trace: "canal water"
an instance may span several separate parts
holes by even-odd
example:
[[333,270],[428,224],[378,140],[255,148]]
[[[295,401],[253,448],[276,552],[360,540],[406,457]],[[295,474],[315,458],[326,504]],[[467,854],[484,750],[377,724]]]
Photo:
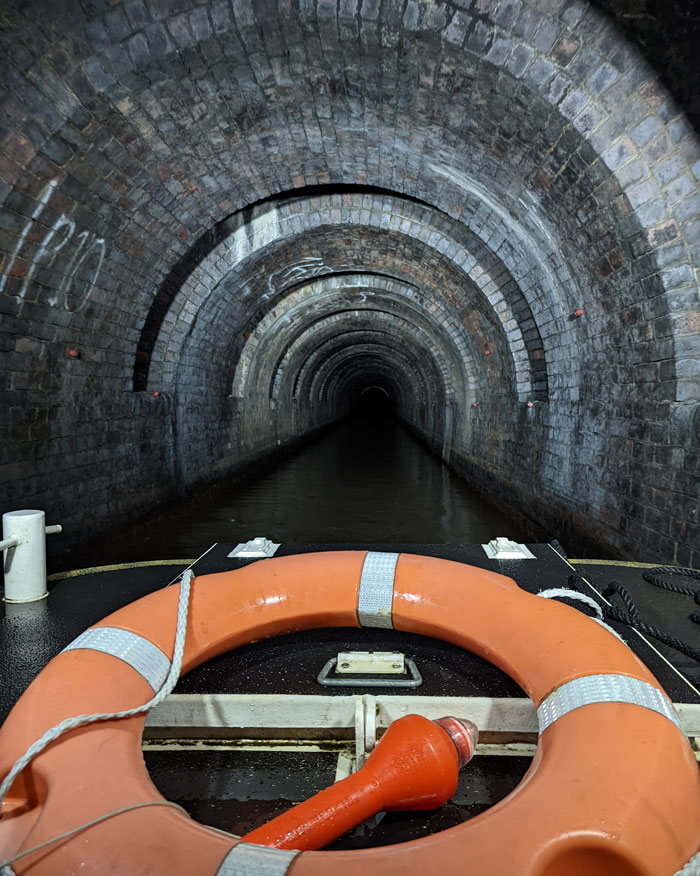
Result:
[[112,560],[137,560],[199,557],[213,542],[241,542],[262,534],[279,543],[484,543],[501,534],[524,542],[523,532],[496,506],[489,504],[428,451],[391,416],[371,412],[347,420],[306,447],[247,480],[235,482],[208,502],[191,507],[151,529],[147,538]]

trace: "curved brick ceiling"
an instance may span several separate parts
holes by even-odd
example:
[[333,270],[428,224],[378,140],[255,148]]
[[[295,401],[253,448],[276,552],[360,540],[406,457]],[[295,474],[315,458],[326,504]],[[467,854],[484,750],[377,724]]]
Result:
[[696,129],[700,131],[700,94],[696,86],[700,78],[700,58],[696,49],[700,32],[700,9],[694,0],[594,0],[596,6],[614,18],[622,33],[640,48],[643,55],[655,70]]
[[131,0],[60,5],[10,2],[1,37],[4,93],[0,193],[4,203],[0,291],[10,361],[7,402],[12,442],[5,454],[8,503],[48,503],[64,519],[105,525],[105,516],[130,518],[180,492],[226,474],[343,414],[364,385],[387,387],[402,417],[456,468],[560,537],[598,549],[689,562],[699,535],[693,479],[699,390],[697,290],[700,151],[691,126],[653,70],[607,15],[583,0],[425,2],[226,0],[196,6],[187,0]]

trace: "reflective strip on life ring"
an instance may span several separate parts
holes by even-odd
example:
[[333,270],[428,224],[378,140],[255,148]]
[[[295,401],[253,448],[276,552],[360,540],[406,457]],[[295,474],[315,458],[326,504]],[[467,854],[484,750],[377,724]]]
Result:
[[371,552],[367,554],[363,565],[358,596],[358,617],[360,626],[393,629],[392,608],[396,567],[399,557],[398,553]]
[[299,852],[292,850],[282,850],[241,842],[224,858],[215,876],[285,876],[292,862]]
[[537,708],[537,712],[540,734],[561,717],[578,708],[597,703],[626,703],[649,709],[667,718],[680,729],[680,720],[671,700],[659,689],[648,683],[628,676],[616,674],[588,675],[570,681],[553,691]]
[[72,650],[84,649],[98,651],[119,658],[138,672],[149,684],[155,693],[161,688],[170,669],[171,661],[159,648],[143,637],[127,630],[111,627],[100,627],[86,630],[64,648],[62,653]]
[[[492,808],[453,829],[411,842],[357,851],[284,853],[260,851],[195,822],[171,807],[155,806],[125,812],[12,864],[17,876],[102,876],[107,872],[159,876],[239,876],[233,866],[250,876],[259,864],[267,876],[418,876],[432,871],[444,876],[502,876],[669,876],[691,859],[700,845],[700,777],[692,750],[675,722],[671,704],[653,676],[626,645],[574,608],[524,592],[509,578],[462,564],[407,554],[383,556],[377,552],[347,551],[267,559],[235,571],[199,577],[193,581],[182,672],[240,645],[274,635],[319,627],[388,624],[398,630],[442,639],[480,655],[510,675],[540,708],[542,731],[532,765],[521,785]],[[72,716],[129,709],[150,700],[158,675],[139,669],[144,641],[167,659],[172,653],[179,588],[170,586],[119,609],[51,661],[20,699],[0,731],[0,776],[49,728]],[[34,847],[108,812],[149,801],[163,801],[146,772],[141,751],[143,716],[91,725],[65,734],[35,758],[15,783],[0,821],[0,859]]]

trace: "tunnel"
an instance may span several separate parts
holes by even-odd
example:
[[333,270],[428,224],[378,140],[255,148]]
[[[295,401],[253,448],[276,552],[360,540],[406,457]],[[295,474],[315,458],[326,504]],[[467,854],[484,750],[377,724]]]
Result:
[[2,59],[0,333],[3,344],[1,510],[38,507],[65,527],[56,558],[122,531],[192,494],[245,473],[350,416],[395,417],[449,467],[538,536],[590,554],[700,566],[700,310],[696,272],[700,266],[700,152],[697,133],[697,9],[689,2],[549,0],[215,0],[92,0],[52,2],[8,0],[0,12]]
[[375,384],[363,386],[354,392],[351,404],[351,414],[363,417],[373,422],[391,416],[395,411],[395,403],[390,389],[385,386]]

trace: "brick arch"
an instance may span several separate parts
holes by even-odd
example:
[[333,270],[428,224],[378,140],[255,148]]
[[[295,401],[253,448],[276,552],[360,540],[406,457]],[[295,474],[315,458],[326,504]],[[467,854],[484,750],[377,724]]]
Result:
[[[234,397],[244,398],[250,390],[247,385],[250,374],[255,373],[260,380],[260,369],[267,368],[265,380],[269,381],[272,398],[278,395],[285,357],[291,356],[295,349],[313,339],[320,323],[331,315],[340,326],[354,324],[360,316],[366,321],[371,319],[368,312],[381,308],[388,313],[392,307],[407,327],[408,336],[414,330],[417,343],[421,333],[428,332],[430,346],[440,347],[453,365],[457,364],[464,384],[472,397],[476,394],[476,364],[467,333],[445,308],[436,307],[431,300],[423,300],[412,288],[403,286],[399,281],[360,274],[328,275],[309,282],[286,297],[266,315],[250,336],[238,360],[232,390]],[[275,348],[267,349],[263,346],[269,337]],[[313,308],[313,317],[305,315],[306,308]]]
[[[526,421],[509,397],[495,397],[488,408],[502,435],[498,442],[457,443],[453,461],[473,477],[500,480],[503,494],[523,506],[523,490],[534,482],[543,514],[554,521],[579,519],[592,539],[614,551],[693,563],[698,528],[678,511],[692,499],[693,407],[697,405],[698,141],[687,121],[633,43],[624,41],[614,23],[587,1],[489,4],[53,4],[50,16],[34,16],[32,5],[10,2],[1,36],[6,88],[0,195],[4,205],[1,280],[4,343],[10,354],[8,409],[13,423],[5,462],[13,474],[3,502],[57,496],[49,509],[79,532],[90,507],[110,507],[111,526],[246,462],[226,453],[239,415],[231,411],[215,367],[204,367],[208,345],[234,359],[245,340],[240,336],[275,304],[251,274],[226,295],[241,294],[241,319],[202,331],[206,312],[191,297],[173,309],[171,301],[160,321],[164,343],[155,370],[172,387],[172,407],[153,409],[143,393],[131,393],[140,340],[158,322],[153,302],[166,279],[179,291],[192,273],[181,259],[228,217],[262,201],[306,187],[351,185],[397,193],[435,208],[480,240],[512,276],[499,287],[526,340],[526,315],[516,313],[513,294],[527,301],[542,349],[527,350],[531,374],[541,356],[547,377],[547,401]],[[658,489],[659,459],[670,498],[662,509]],[[433,278],[442,282],[445,254],[435,250]],[[198,455],[172,446],[172,434],[185,436]],[[120,470],[125,482],[108,484],[97,472]],[[218,281],[201,271],[198,281],[208,295]],[[73,362],[64,352],[80,341],[84,356]],[[94,453],[89,472],[83,464],[85,446]]]
[[[267,308],[290,288],[309,283],[316,277],[357,273],[373,255],[360,255],[342,265],[324,264],[319,256],[310,255],[292,256],[292,252],[329,252],[334,238],[352,235],[355,242],[370,230],[378,237],[392,238],[391,247],[398,247],[404,237],[415,243],[411,262],[383,265],[385,279],[378,279],[379,286],[397,277],[422,276],[421,295],[433,298],[428,307],[453,310],[453,322],[466,312],[489,311],[493,325],[491,335],[501,335],[515,374],[516,390],[520,399],[547,399],[546,345],[553,339],[541,336],[528,301],[507,266],[483,242],[443,214],[424,206],[384,193],[355,193],[312,196],[287,203],[275,201],[268,212],[256,212],[259,230],[248,231],[239,224],[234,234],[242,243],[224,237],[210,259],[205,260],[172,304],[173,312],[168,331],[162,330],[151,356],[154,369],[151,386],[173,387],[182,353],[182,344],[192,338],[191,320],[177,317],[186,308],[203,313],[201,325],[229,324],[229,311],[238,301],[232,290],[246,284],[246,277],[267,274],[250,295]],[[431,259],[447,265],[455,277],[436,291],[429,264]],[[516,276],[534,273],[531,264],[524,265],[524,255],[520,262],[510,260]],[[488,220],[480,226],[484,237],[495,230]],[[352,251],[345,246],[337,257],[347,259]],[[429,267],[419,268],[418,257]],[[254,330],[255,320],[243,333]],[[261,250],[254,250],[252,241],[257,242]],[[257,310],[260,320],[265,309]],[[556,345],[561,346],[561,337],[557,336]]]

